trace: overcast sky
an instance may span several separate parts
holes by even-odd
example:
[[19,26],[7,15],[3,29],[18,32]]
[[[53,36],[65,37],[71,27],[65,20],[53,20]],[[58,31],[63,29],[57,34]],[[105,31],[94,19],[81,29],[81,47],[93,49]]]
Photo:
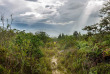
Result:
[[[101,9],[105,0],[0,0],[0,15],[4,14],[5,18],[6,20],[6,18],[10,19],[10,14],[13,14],[14,21],[12,25],[12,28],[15,28],[21,30],[26,30],[26,32],[31,32],[33,33],[37,31],[43,31],[47,32],[50,36],[56,36],[61,33],[70,34],[71,34],[75,31],[79,31],[83,33],[82,28],[87,25],[91,25],[94,24],[99,21],[99,9]],[[0,26],[2,26],[1,23]]]

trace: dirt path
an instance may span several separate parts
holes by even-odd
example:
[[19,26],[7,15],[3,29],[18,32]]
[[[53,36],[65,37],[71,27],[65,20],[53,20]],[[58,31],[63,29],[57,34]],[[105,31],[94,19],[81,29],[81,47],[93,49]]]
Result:
[[[62,50],[57,52],[57,55],[56,56],[54,56],[51,58],[51,68],[52,68],[52,74],[69,74],[67,73],[65,68],[63,68],[63,71],[61,71],[58,69],[58,62],[57,59],[58,59],[58,55],[61,54],[64,50]],[[57,57],[56,57],[57,56]]]
[[51,60],[52,68],[52,74],[61,74],[57,69],[57,59],[54,55]]

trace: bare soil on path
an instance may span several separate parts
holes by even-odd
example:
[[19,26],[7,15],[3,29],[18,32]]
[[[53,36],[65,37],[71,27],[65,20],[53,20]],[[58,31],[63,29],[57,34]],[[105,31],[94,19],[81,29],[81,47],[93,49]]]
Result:
[[51,59],[51,64],[52,74],[67,74],[66,71],[65,67],[64,70],[65,71],[60,71],[58,68],[58,55],[62,53],[63,51],[64,50],[57,52],[57,56],[54,55]]
[[52,74],[61,74],[57,69],[57,59],[54,55],[51,60],[52,68]]

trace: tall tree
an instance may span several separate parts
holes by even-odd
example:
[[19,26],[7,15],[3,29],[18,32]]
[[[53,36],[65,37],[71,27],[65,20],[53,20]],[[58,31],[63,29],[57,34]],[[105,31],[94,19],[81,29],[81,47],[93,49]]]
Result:
[[66,37],[65,36],[63,32],[62,34],[62,38]]
[[60,39],[62,37],[61,34],[59,34],[58,39]]
[[97,32],[102,34],[106,32],[110,32],[110,1],[107,1],[107,3],[103,5],[105,6],[100,10],[101,18],[100,23],[95,24],[90,26],[86,26],[83,30],[88,30],[86,31],[96,33]]
[[13,14],[11,14],[11,22],[10,29],[11,31],[11,26],[13,22]]
[[3,27],[4,30],[4,21],[5,23],[4,15],[1,15],[1,20]]
[[76,31],[74,31],[73,36],[78,37],[78,32]]

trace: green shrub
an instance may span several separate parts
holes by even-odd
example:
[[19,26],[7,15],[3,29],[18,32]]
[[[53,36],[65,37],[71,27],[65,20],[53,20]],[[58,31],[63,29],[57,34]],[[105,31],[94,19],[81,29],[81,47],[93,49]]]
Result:
[[90,68],[90,70],[89,74],[109,74],[110,72],[110,64],[100,63],[102,64],[98,64],[97,66]]

